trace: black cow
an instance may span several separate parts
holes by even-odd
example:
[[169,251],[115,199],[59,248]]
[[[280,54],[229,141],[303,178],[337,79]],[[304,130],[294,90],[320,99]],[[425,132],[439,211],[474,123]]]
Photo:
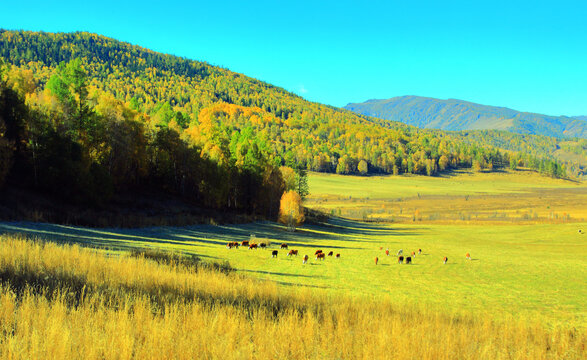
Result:
[[272,252],[272,257],[277,257],[278,253],[278,252],[279,251],[275,250],[273,251]]
[[402,264],[404,260],[404,257],[403,256],[399,256],[398,261],[399,264]]
[[411,264],[412,258],[408,256],[407,258],[406,256],[406,264]]

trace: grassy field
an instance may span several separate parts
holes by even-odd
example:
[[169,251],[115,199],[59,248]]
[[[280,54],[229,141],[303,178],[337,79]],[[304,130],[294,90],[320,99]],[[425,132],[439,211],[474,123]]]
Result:
[[[305,326],[299,315],[284,311],[277,322],[265,320],[274,310],[260,313],[233,307],[223,308],[237,320],[215,319],[217,311],[199,312],[199,323],[218,330],[221,323],[235,333],[247,331],[291,338],[303,344],[311,335],[320,339],[306,345],[315,351],[310,355],[295,352],[291,345],[280,347],[280,354],[239,341],[234,347],[238,358],[288,358],[322,357],[320,347],[328,346],[327,334],[336,333],[342,337],[350,331],[368,336],[370,323],[377,323],[378,330],[370,336],[368,352],[359,342],[346,343],[340,338],[330,341],[345,347],[346,353],[330,349],[324,357],[371,358],[389,342],[399,349],[401,341],[417,342],[417,334],[426,333],[423,348],[432,349],[449,342],[448,349],[458,346],[470,349],[456,358],[580,358],[584,356],[587,326],[587,256],[587,198],[584,184],[541,177],[531,173],[474,174],[465,172],[444,178],[412,177],[357,177],[310,174],[311,195],[306,204],[315,208],[339,208],[348,215],[358,208],[371,210],[367,219],[383,218],[389,222],[365,222],[335,217],[325,224],[306,224],[293,234],[279,224],[266,222],[232,225],[201,225],[186,227],[159,227],[136,229],[93,229],[61,225],[25,222],[0,223],[0,233],[23,233],[31,237],[98,248],[107,258],[125,260],[130,249],[152,249],[195,255],[207,262],[227,262],[237,270],[239,285],[228,285],[232,280],[212,276],[195,291],[212,292],[224,299],[228,295],[272,302],[284,296],[298,306],[331,311],[327,317],[337,318],[346,324],[342,330],[335,324],[313,324],[306,335],[292,334],[293,329]],[[226,242],[245,240],[269,243],[269,249],[227,249]],[[422,249],[411,265],[399,265],[394,255],[400,248],[406,254]],[[450,352],[418,352],[418,358],[454,358]],[[341,258],[327,257],[325,261],[315,260],[313,255],[316,249],[341,254]],[[299,251],[300,257],[288,257],[280,246],[282,242]],[[200,349],[211,358],[221,357],[221,351],[216,347]],[[392,312],[396,318],[390,323],[382,322],[378,312]],[[562,338],[555,354],[540,347],[553,348],[548,342],[555,338]],[[168,275],[152,282],[157,297]],[[408,333],[400,329],[414,324],[408,319],[419,319],[419,325]],[[57,268],[64,273],[79,265],[68,263]],[[144,331],[167,331],[156,323]],[[429,332],[446,332],[451,335],[430,338]],[[119,270],[117,283],[126,281],[125,272]],[[181,316],[170,320],[152,318],[157,321],[184,321]],[[132,327],[133,319],[125,319],[123,326]],[[341,315],[351,307],[353,318]],[[363,322],[356,320],[358,308],[364,318]],[[302,264],[302,256],[310,255],[308,264]],[[270,250],[278,250],[278,258],[272,258]],[[408,348],[398,358],[411,356]],[[376,212],[382,206],[391,213]],[[465,253],[471,253],[472,260],[465,260]],[[211,332],[204,335],[213,338],[218,334]],[[96,270],[98,282],[103,270]],[[43,303],[32,294],[35,304]],[[491,212],[500,212],[506,215],[493,216]],[[429,217],[438,211],[442,217]],[[91,309],[104,305],[88,304]],[[488,334],[476,333],[485,328]],[[8,259],[20,256],[7,254]],[[188,338],[179,347],[188,345]]]
[[334,215],[363,220],[380,220],[398,222],[426,221],[445,222],[480,221],[501,222],[539,222],[556,223],[574,221],[585,221],[587,217],[587,187],[585,183],[544,177],[529,171],[505,171],[501,173],[477,173],[466,171],[455,171],[454,173],[440,177],[410,176],[376,176],[372,177],[340,176],[330,174],[312,173],[309,178],[311,193],[306,203],[309,207],[319,209]]
[[369,299],[351,294],[328,295],[318,291],[278,287],[272,282],[261,282],[233,273],[218,272],[196,266],[197,262],[156,253],[104,255],[90,249],[27,241],[16,236],[0,236],[0,359],[195,359],[407,359],[584,359],[587,336],[585,330],[566,327],[550,327],[535,319],[530,321],[519,316],[487,316],[453,308],[449,311],[440,311],[421,306],[396,305],[389,296],[382,299]]
[[[242,273],[257,278],[273,280],[284,287],[300,286],[322,289],[330,293],[365,295],[376,297],[391,296],[397,304],[422,304],[444,310],[455,308],[485,312],[520,314],[544,317],[547,322],[581,325],[587,321],[587,235],[577,233],[579,228],[587,229],[586,223],[491,226],[415,224],[370,224],[338,219],[327,226],[308,225],[291,234],[281,226],[270,222],[239,225],[150,228],[129,230],[76,228],[58,225],[27,223],[5,223],[0,226],[0,231],[25,233],[64,241],[108,248],[113,252],[138,248],[154,248],[193,254],[210,261],[227,261]],[[253,233],[257,242],[271,242],[270,249],[279,249],[280,243],[287,242],[291,249],[299,249],[300,256],[291,258],[286,256],[285,250],[279,250],[278,258],[272,258],[270,250],[227,249],[225,245],[228,241],[248,240]],[[397,264],[396,257],[384,255],[388,247],[393,254],[402,248],[405,253],[422,249],[423,254],[416,257],[410,266]],[[328,258],[324,261],[316,261],[313,255],[316,249],[342,254],[340,259]],[[306,254],[310,255],[309,264],[302,265],[302,257]],[[446,266],[441,262],[444,255],[450,259]],[[471,253],[472,261],[464,260],[467,252]],[[379,257],[379,264],[375,266],[374,257]]]

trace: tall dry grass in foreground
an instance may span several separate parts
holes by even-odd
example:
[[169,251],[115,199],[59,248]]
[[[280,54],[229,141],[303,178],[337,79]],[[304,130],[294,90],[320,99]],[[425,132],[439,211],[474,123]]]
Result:
[[0,357],[10,359],[124,359],[128,358],[151,359],[183,358],[234,359],[304,359],[308,358],[375,359],[401,358],[426,359],[580,359],[585,357],[586,329],[548,329],[539,322],[516,319],[496,319],[492,316],[440,312],[416,307],[395,305],[389,300],[326,296],[319,290],[280,290],[273,283],[255,281],[235,274],[211,270],[172,258],[168,261],[154,261],[152,256],[106,256],[89,249],[30,241],[15,237],[1,236],[0,245]]

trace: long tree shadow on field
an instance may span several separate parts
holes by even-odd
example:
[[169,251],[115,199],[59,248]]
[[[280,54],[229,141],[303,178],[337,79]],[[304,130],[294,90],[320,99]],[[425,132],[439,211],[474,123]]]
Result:
[[[149,247],[172,246],[178,251],[195,253],[198,246],[205,247],[225,246],[227,242],[249,240],[260,242],[271,241],[273,249],[282,243],[286,243],[295,248],[314,248],[347,249],[351,247],[330,244],[331,240],[339,242],[378,242],[369,237],[394,235],[417,234],[417,232],[405,231],[396,231],[386,226],[365,223],[344,219],[336,218],[323,225],[306,225],[293,232],[289,232],[284,225],[266,221],[246,224],[232,225],[198,225],[183,227],[155,227],[134,229],[92,228],[43,223],[23,222],[0,222],[0,233],[21,233],[31,237],[36,237],[56,242],[121,250],[126,250]],[[355,245],[352,249],[359,249]]]

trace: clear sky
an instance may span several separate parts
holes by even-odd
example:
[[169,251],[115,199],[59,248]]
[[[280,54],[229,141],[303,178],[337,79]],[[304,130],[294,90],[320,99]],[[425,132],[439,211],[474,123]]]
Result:
[[525,0],[363,1],[278,0],[266,1],[123,1],[92,1],[90,6],[80,1],[0,0],[0,27],[8,29],[41,30],[51,32],[90,31],[162,52],[208,62],[281,86],[310,100],[337,106],[369,99],[409,95],[462,99],[489,105],[505,106],[518,110],[557,115],[587,115],[587,0]]

